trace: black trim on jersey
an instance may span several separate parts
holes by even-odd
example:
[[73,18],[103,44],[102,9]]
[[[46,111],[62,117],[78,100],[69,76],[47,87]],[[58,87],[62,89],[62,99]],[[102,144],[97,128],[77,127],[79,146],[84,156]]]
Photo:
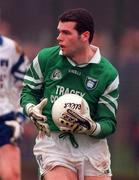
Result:
[[23,80],[23,78],[17,76],[16,73],[18,73],[24,75],[25,75],[25,72],[19,70],[19,68],[21,65],[22,64],[23,64],[25,60],[24,58],[24,54],[23,52],[19,59],[17,63],[13,66],[11,70],[11,74],[13,74],[14,78],[17,80]]
[[0,36],[0,45],[3,45],[3,39],[1,35]]

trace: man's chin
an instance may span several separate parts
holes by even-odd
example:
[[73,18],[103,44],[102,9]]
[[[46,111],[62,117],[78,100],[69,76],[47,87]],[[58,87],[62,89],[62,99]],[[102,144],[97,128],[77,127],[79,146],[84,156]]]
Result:
[[62,54],[63,55],[69,57],[70,57],[70,54],[62,49],[61,48]]
[[66,52],[62,50],[62,54],[65,56],[69,55],[66,53],[68,52]]

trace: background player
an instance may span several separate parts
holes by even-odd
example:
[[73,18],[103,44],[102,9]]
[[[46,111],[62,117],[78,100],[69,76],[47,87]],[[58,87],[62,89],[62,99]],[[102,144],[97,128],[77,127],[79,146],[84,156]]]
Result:
[[19,94],[22,87],[22,83],[25,72],[26,69],[29,62],[23,51],[16,42],[4,36],[0,35],[0,179],[5,180],[20,180],[21,178],[21,169],[20,150],[17,144],[17,140],[21,137],[23,129],[22,128],[22,124],[26,117],[22,114],[21,109],[19,105]]

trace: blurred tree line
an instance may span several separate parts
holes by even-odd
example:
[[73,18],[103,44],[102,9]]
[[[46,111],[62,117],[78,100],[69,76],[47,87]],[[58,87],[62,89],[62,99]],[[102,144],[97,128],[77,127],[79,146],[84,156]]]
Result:
[[[30,1],[24,0],[25,1],[17,0],[0,0],[0,4],[1,14],[4,20],[10,24],[11,30],[12,35],[18,37],[23,40],[32,40],[36,41],[44,38],[46,41],[46,43],[53,44],[55,39],[56,32],[57,18],[59,14],[66,10],[70,8],[74,8],[81,7],[86,8],[91,11],[95,19],[96,31],[100,31],[102,32],[106,31],[113,34],[115,37],[113,38],[118,38],[119,34],[120,33],[127,28],[131,26],[137,27],[139,26],[138,17],[138,11],[137,6],[139,6],[138,0],[107,0],[103,1],[99,0],[72,0],[68,1],[62,0],[28,0]],[[53,38],[53,42],[49,42],[47,41]]]

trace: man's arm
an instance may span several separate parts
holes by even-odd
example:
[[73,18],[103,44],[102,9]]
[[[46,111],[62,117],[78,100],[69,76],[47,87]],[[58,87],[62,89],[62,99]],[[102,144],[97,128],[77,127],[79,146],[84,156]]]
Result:
[[116,114],[118,107],[119,89],[119,76],[117,75],[115,79],[109,84],[100,98],[98,103],[97,112],[94,118],[96,121],[96,122],[100,124],[101,129],[100,133],[95,136],[97,138],[104,138],[111,134],[115,132],[117,123],[116,118]]
[[21,94],[20,99],[20,103],[23,108],[24,113],[31,119],[39,131],[41,131],[47,135],[50,136],[50,132],[49,127],[46,121],[47,121],[47,117],[42,114],[43,109],[47,103],[47,99],[43,99],[42,101],[43,91],[43,76],[41,70],[40,63],[39,65],[38,55],[33,61],[28,69],[24,78],[23,88]]

